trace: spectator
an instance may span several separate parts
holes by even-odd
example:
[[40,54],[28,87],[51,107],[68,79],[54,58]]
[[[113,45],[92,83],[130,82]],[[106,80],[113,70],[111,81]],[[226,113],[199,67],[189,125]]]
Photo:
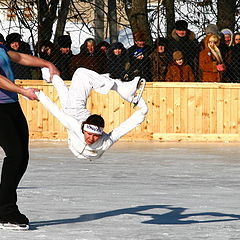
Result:
[[231,49],[230,61],[228,66],[230,75],[230,82],[233,82],[240,83],[240,33],[236,33],[235,35],[234,33],[234,45]]
[[107,41],[102,41],[97,44],[97,49],[98,49],[104,53],[106,54],[108,49],[109,49],[110,45]]
[[110,74],[110,77],[114,79],[118,79],[127,80],[127,75],[126,66],[128,62],[128,58],[127,51],[123,44],[119,42],[118,42],[111,44],[110,47],[107,52],[108,65],[108,69]]
[[209,24],[205,29],[206,36],[207,35],[213,34],[218,35],[219,33],[219,31],[217,25],[213,24]]
[[[17,33],[12,33],[6,36],[6,46],[9,50],[17,52],[24,53],[31,55],[32,55],[29,45],[21,40],[21,35]],[[12,61],[11,60],[11,64],[12,70],[14,74],[15,79],[32,79],[32,73],[31,75],[32,68],[28,66],[24,66],[19,64]],[[26,47],[27,45],[27,49]]]
[[150,56],[151,62],[152,80],[153,82],[164,81],[165,81],[165,77],[167,70],[167,66],[169,61],[167,60],[166,49],[167,43],[165,38],[161,37],[155,40],[154,49]]
[[226,29],[221,30],[220,34],[221,38],[220,44],[219,48],[221,52],[223,60],[224,63],[226,68],[223,74],[222,75],[222,81],[227,82],[231,81],[231,73],[229,70],[229,66],[231,54],[231,50],[233,45],[233,34],[231,30],[226,28]]
[[59,48],[59,50],[56,50],[56,52],[53,62],[60,71],[61,73],[61,78],[64,80],[71,80],[70,67],[70,66],[73,56],[71,49],[71,47],[72,41],[70,36],[68,35],[62,35],[57,38],[57,44]]
[[55,57],[54,57],[56,53],[55,54],[56,48],[55,44],[50,41],[47,40],[42,42],[39,45],[39,54],[40,58],[42,58],[48,61],[53,62],[55,59]]
[[91,38],[89,38],[85,40],[85,42],[81,45],[80,49],[80,53],[74,56],[72,60],[70,71],[72,75],[78,69],[76,68],[83,67],[92,70],[100,74],[106,73],[106,65],[107,59],[106,54],[105,54],[97,49],[95,40]]
[[199,58],[199,66],[202,72],[202,81],[205,82],[220,82],[222,78],[222,72],[223,72],[225,68],[221,54],[221,53],[218,47],[220,43],[220,39],[219,35],[211,34],[207,36],[206,37],[204,41],[204,49],[200,51]]
[[0,44],[4,45],[5,44],[5,40],[4,36],[0,33]]
[[194,80],[194,75],[190,66],[185,62],[184,57],[181,51],[175,51],[173,54],[173,61],[169,64],[168,69],[166,76],[166,81],[171,82],[193,82]]
[[234,45],[239,44],[240,42],[240,32],[236,33],[234,35]]
[[148,45],[146,43],[146,35],[144,32],[140,31],[133,34],[134,40],[134,45],[132,46],[128,49],[128,53],[130,65],[129,73],[130,79],[136,76],[139,76],[146,79],[148,82],[152,81],[151,77],[150,64],[150,57],[149,57],[152,51],[152,48]]
[[178,50],[182,52],[185,58],[186,64],[190,65],[196,77],[198,70],[197,58],[199,51],[199,44],[195,36],[194,32],[190,31],[188,28],[188,24],[186,21],[182,20],[178,20],[175,24],[175,28],[172,32],[171,37],[168,38],[169,43],[168,44],[167,50],[168,54],[168,58],[170,59],[173,53],[173,52]]

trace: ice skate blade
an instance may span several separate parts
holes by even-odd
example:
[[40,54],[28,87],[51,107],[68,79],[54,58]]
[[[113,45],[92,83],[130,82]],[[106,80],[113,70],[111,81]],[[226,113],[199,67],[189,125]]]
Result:
[[9,230],[21,231],[25,231],[29,230],[29,225],[27,224],[20,224],[4,223],[0,223],[0,229]]
[[138,83],[136,92],[134,97],[132,101],[133,105],[133,108],[135,108],[138,104],[139,101],[142,96],[146,83],[146,80],[142,78],[143,79],[140,79]]

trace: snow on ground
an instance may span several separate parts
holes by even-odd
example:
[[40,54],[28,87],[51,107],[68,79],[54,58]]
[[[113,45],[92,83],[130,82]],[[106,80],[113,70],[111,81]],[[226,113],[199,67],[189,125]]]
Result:
[[[205,239],[212,240],[240,239],[240,212],[239,208],[240,190],[240,151],[239,144],[225,143],[145,143],[119,142],[99,160],[92,162],[76,159],[69,150],[65,142],[31,142],[31,160],[27,171],[18,189],[19,209],[31,219],[31,226],[29,231],[23,232],[0,230],[1,240],[35,240],[39,239],[56,240],[185,240]],[[4,152],[0,151],[0,160]]]

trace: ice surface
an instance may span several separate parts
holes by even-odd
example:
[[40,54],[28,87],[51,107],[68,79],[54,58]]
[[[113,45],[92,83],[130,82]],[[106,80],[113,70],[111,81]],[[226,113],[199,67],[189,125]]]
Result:
[[[29,231],[23,232],[0,230],[0,240],[36,240],[40,239],[55,240],[186,240],[204,239],[215,240],[240,239],[240,212],[239,208],[240,190],[240,144],[224,143],[213,144],[205,143],[149,143],[122,142],[116,143],[114,147],[104,154],[102,158],[93,162],[76,159],[69,150],[65,142],[31,142],[30,163],[27,171],[19,186],[18,193],[18,202],[20,210],[30,218],[31,224]],[[0,159],[5,155],[0,150]]]

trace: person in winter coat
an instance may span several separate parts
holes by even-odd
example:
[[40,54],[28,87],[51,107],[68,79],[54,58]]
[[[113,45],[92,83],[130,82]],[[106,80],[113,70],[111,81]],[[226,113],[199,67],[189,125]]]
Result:
[[55,52],[54,57],[52,62],[55,64],[60,71],[61,73],[61,78],[64,80],[71,80],[70,67],[71,62],[73,57],[73,52],[72,54],[71,47],[72,41],[70,36],[68,35],[62,35],[57,38],[57,45],[58,49]]
[[229,73],[231,73],[230,76],[230,82],[233,82],[240,83],[240,33],[236,33],[235,35],[234,33],[234,45],[231,49],[230,60],[228,66]]
[[74,56],[72,60],[70,71],[72,75],[73,75],[76,70],[81,67],[89,69],[94,71],[100,74],[106,73],[106,65],[107,59],[106,54],[99,50],[96,45],[96,41],[92,38],[87,38],[81,46],[80,49],[80,53]]
[[181,51],[175,51],[173,54],[173,59],[172,63],[169,64],[168,69],[166,76],[166,81],[171,82],[193,82],[194,80],[194,75],[191,68],[188,64],[185,63],[184,58],[184,57]]
[[200,46],[197,39],[196,40],[194,32],[190,31],[188,28],[188,24],[186,21],[182,20],[178,20],[175,24],[175,28],[172,32],[170,37],[168,39],[168,45],[167,50],[168,58],[171,59],[173,52],[178,50],[182,52],[185,58],[185,62],[189,65],[190,65],[196,77],[197,76],[198,70],[197,58],[198,56]]
[[[58,93],[62,108],[62,110],[54,103],[41,91],[37,93],[38,98],[45,108],[53,114],[68,130],[68,140],[69,148],[77,158],[93,160],[101,157],[104,152],[108,149],[123,136],[143,122],[148,111],[148,108],[143,98],[141,97],[137,105],[139,109],[133,113],[130,117],[109,133],[105,133],[103,130],[104,126],[104,120],[100,115],[92,114],[86,109],[87,101],[89,95],[92,89],[102,94],[106,94],[111,90],[115,91],[124,99],[129,102],[134,101],[134,94],[140,79],[138,76],[129,82],[123,82],[117,79],[112,79],[106,74],[99,74],[86,68],[79,68],[74,74],[69,89],[64,83],[61,78],[56,75],[53,77],[52,82]],[[49,83],[49,72],[47,68],[43,68],[42,70],[45,81],[46,79]]]
[[[32,55],[31,51],[28,50],[27,52],[22,46],[28,43],[23,42],[22,39],[21,35],[18,33],[12,33],[6,36],[6,46],[9,50],[21,53],[26,53],[24,54]],[[32,72],[31,74],[32,68],[28,66],[24,66],[15,62],[11,61],[11,64],[12,70],[14,74],[15,79],[32,79]]]
[[199,58],[199,67],[202,72],[202,81],[205,82],[221,82],[222,77],[222,73],[225,69],[221,53],[218,47],[220,43],[220,38],[219,36],[214,34],[209,34],[204,40],[204,49],[200,51]]
[[108,62],[107,60],[108,72],[110,73],[110,77],[114,79],[120,79],[124,80],[124,77],[125,79],[127,73],[126,68],[127,68],[128,58],[127,51],[123,44],[119,42],[116,42],[112,44],[111,45],[107,52],[107,56]]
[[165,81],[165,77],[167,70],[168,62],[169,62],[167,58],[166,51],[167,42],[165,38],[161,37],[159,37],[159,38],[155,40],[154,49],[150,56],[151,62],[152,80],[153,82],[164,81]]
[[146,81],[151,82],[152,80],[151,78],[150,57],[149,57],[152,51],[152,50],[151,46],[147,45],[146,42],[146,35],[144,32],[140,31],[133,34],[134,36],[134,45],[129,48],[128,51],[129,60],[130,64],[129,73],[130,78],[132,78],[136,76],[141,76],[141,77],[146,79]]

